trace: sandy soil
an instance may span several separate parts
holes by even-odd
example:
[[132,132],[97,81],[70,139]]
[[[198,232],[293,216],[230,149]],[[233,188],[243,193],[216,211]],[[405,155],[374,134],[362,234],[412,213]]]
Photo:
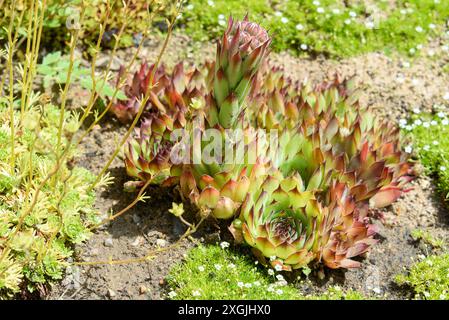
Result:
[[[363,268],[346,271],[335,271],[325,270],[326,278],[320,281],[312,275],[312,280],[301,287],[302,292],[317,292],[332,284],[339,284],[345,288],[354,288],[368,295],[399,299],[409,297],[410,293],[395,286],[392,280],[394,275],[401,272],[428,249],[413,241],[410,234],[414,228],[426,229],[449,241],[449,213],[436,193],[432,181],[424,176],[412,182],[413,189],[390,207],[378,213],[380,230],[378,237],[379,242],[363,260]],[[444,104],[443,96],[449,85],[449,75],[443,72],[442,68],[449,60],[448,56],[437,59],[419,58],[410,62],[409,68],[399,57],[388,57],[378,52],[340,61],[328,60],[321,57],[311,60],[294,58],[287,53],[271,55],[273,62],[284,66],[288,74],[296,79],[307,79],[313,83],[336,71],[346,75],[354,75],[359,85],[366,87],[361,101],[391,120],[397,120],[416,107],[430,111],[435,104]],[[179,201],[174,191],[154,188],[148,192],[150,200],[137,206],[105,227],[97,231],[87,243],[76,248],[76,260],[89,261],[132,258],[144,256],[148,250],[173,243],[185,228],[167,212],[173,200]],[[55,286],[47,299],[163,299],[165,294],[164,278],[173,264],[179,262],[188,249],[194,245],[191,241],[185,241],[177,249],[160,254],[150,261],[137,264],[70,267],[64,280]],[[83,142],[84,154],[79,160],[79,164],[97,172],[111,154],[117,139],[126,130],[113,119],[108,119]],[[111,169],[111,173],[116,179],[114,185],[98,194],[97,207],[103,213],[120,210],[133,200],[133,195],[122,192],[122,185],[127,180],[122,162],[117,158]],[[199,46],[183,36],[175,36],[165,56],[169,66],[180,60],[195,63],[214,56],[214,46]],[[140,57],[153,62],[161,43],[158,39],[152,39],[146,45]],[[212,234],[206,242],[221,236],[213,226],[206,226],[195,236],[202,241],[206,235]],[[130,53],[130,49],[119,52],[115,67],[122,63]],[[222,233],[221,238],[230,236]]]

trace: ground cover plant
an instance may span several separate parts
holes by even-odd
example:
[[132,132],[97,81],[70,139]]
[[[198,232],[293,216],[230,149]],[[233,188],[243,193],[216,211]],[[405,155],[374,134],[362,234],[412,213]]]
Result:
[[413,288],[415,292],[414,298],[420,299],[439,300],[447,300],[448,290],[448,280],[447,271],[449,266],[448,263],[448,254],[444,254],[440,255],[432,255],[412,265],[408,274],[397,275],[396,280],[399,285],[407,285]]
[[185,262],[179,264],[173,268],[167,279],[171,290],[166,295],[171,299],[225,299],[238,300],[242,299],[281,300],[303,300],[307,299],[316,300],[360,300],[366,298],[359,293],[351,290],[346,292],[336,285],[320,295],[302,295],[294,285],[287,283],[282,274],[262,269],[251,259],[228,248],[230,243],[222,242],[223,243],[206,247],[200,246],[191,250]]
[[449,173],[447,168],[449,168],[449,147],[447,137],[449,126],[449,120],[445,109],[438,108],[436,114],[429,114],[423,113],[417,108],[409,119],[405,119],[401,120],[401,124],[403,131],[411,137],[411,143],[407,148],[410,153],[415,153],[424,167],[426,173],[435,177],[437,181],[437,185],[443,198],[447,199],[449,192]]
[[243,16],[247,11],[252,13],[254,21],[259,22],[272,33],[278,36],[274,38],[273,45],[274,50],[283,50],[290,49],[298,53],[325,53],[335,56],[346,56],[373,51],[384,51],[388,52],[397,51],[412,55],[418,52],[417,48],[428,42],[428,38],[436,38],[438,33],[447,31],[448,8],[444,1],[425,0],[399,1],[392,2],[386,1],[367,2],[363,1],[317,1],[313,0],[297,1],[272,1],[260,0],[248,2],[221,0],[208,1],[204,0],[194,0],[188,2],[183,18],[187,30],[197,39],[208,39],[219,35],[221,29],[225,24],[225,15],[229,12],[237,16]]

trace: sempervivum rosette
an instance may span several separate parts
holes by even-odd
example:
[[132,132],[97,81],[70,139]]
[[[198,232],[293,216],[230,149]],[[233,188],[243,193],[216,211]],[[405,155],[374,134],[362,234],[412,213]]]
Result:
[[305,191],[299,174],[283,179],[279,174],[266,176],[260,187],[247,196],[242,206],[240,215],[233,223],[232,230],[236,239],[243,238],[245,243],[252,247],[255,254],[263,263],[268,263],[277,268],[284,270],[289,270],[303,267],[320,255],[320,246],[324,226],[323,222],[326,216],[326,210],[318,203],[313,192]]
[[[223,142],[218,146],[223,157],[209,161],[202,159],[197,163],[185,165],[180,178],[181,192],[200,208],[203,213],[209,213],[216,218],[225,219],[232,218],[240,206],[250,187],[250,180],[255,176],[268,173],[269,165],[257,158],[250,161],[246,158],[241,161],[234,159],[226,161],[224,156],[230,151],[234,156],[241,146],[247,155],[251,141],[235,139],[229,142],[227,129],[247,129],[243,115],[245,102],[251,87],[252,81],[262,61],[266,56],[270,39],[266,31],[260,26],[245,19],[237,22],[230,18],[227,29],[217,47],[216,60],[214,64],[213,91],[202,101],[206,106],[197,112],[193,123],[197,125],[191,133],[193,138],[195,130],[205,134],[212,128],[217,135],[217,142]],[[193,144],[200,148],[200,154],[210,146],[192,138]]]
[[341,268],[354,268],[360,266],[360,262],[353,260],[353,258],[367,252],[377,241],[374,237],[377,231],[376,225],[371,225],[368,216],[368,207],[367,203],[357,203],[354,196],[350,195],[350,189],[343,183],[334,181],[327,196],[328,211],[328,215],[325,220],[325,236],[322,240],[321,258],[325,265],[332,269]]

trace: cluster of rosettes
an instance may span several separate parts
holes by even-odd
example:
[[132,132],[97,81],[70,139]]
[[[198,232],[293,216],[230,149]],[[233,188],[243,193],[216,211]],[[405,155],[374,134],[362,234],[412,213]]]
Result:
[[[134,118],[145,96],[149,97],[146,103],[144,116],[135,138],[131,139],[125,149],[125,164],[128,174],[142,184],[149,181],[155,184],[178,185],[183,198],[197,205],[202,215],[231,221],[229,228],[238,243],[244,243],[252,247],[255,254],[262,262],[284,270],[301,268],[312,262],[321,262],[331,268],[349,268],[360,266],[353,258],[366,252],[375,242],[376,229],[371,222],[370,209],[388,206],[400,197],[406,185],[413,177],[413,168],[401,147],[398,129],[387,123],[381,121],[360,105],[353,81],[336,77],[313,87],[284,77],[282,68],[269,66],[266,60],[271,39],[265,29],[245,18],[242,22],[236,22],[231,18],[222,39],[218,44],[215,63],[206,63],[203,68],[185,72],[179,63],[169,76],[163,67],[157,70],[144,64],[129,82],[125,90],[128,100],[118,102],[112,109],[119,119],[126,122]],[[256,129],[275,130],[278,137],[278,144],[265,143],[258,147],[254,161],[245,160],[233,163],[204,161],[184,163],[173,163],[170,156],[179,142],[169,139],[173,129],[185,129],[192,148],[197,134],[212,128],[218,132],[220,139],[227,142],[220,147],[235,152],[242,146],[246,156],[254,143],[262,139]],[[228,140],[229,129],[239,129],[243,134],[240,138]],[[197,142],[201,152],[208,146]]]

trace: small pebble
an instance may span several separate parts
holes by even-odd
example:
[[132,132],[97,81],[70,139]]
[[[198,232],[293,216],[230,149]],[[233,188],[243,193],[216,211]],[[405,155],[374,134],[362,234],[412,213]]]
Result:
[[112,298],[116,296],[116,294],[112,289],[108,289],[108,296]]
[[133,221],[135,224],[139,224],[141,220],[141,218],[136,214],[135,213],[132,217]]
[[111,238],[107,238],[106,240],[105,238],[104,245],[104,246],[108,247],[112,247],[113,245],[113,239]]
[[162,239],[157,239],[156,241],[156,245],[160,247],[165,247],[167,243],[166,240]]
[[148,289],[144,286],[143,285],[139,287],[139,292],[140,294],[144,294],[148,292]]

